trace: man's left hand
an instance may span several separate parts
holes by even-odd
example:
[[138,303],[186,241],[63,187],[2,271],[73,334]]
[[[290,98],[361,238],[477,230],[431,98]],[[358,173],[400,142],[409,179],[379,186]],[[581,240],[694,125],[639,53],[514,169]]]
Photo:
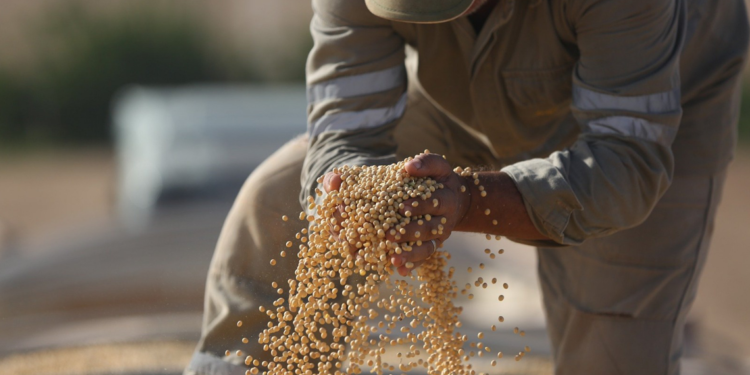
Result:
[[[444,188],[435,190],[429,199],[414,198],[404,201],[404,207],[400,211],[401,216],[410,212],[411,222],[403,228],[403,233],[387,233],[387,239],[399,243],[422,241],[421,245],[414,245],[411,251],[405,251],[400,254],[391,254],[391,262],[402,276],[408,275],[412,269],[417,267],[433,254],[451,234],[455,227],[462,221],[468,210],[471,201],[469,191],[464,179],[453,171],[449,163],[442,156],[435,154],[422,154],[417,156],[405,165],[405,170],[413,177],[429,177],[443,184]],[[430,220],[424,218],[419,221],[414,217],[430,215]],[[407,261],[414,265],[411,269],[406,267]],[[465,185],[465,192],[461,192],[461,185]],[[412,206],[413,202],[417,202],[417,206]],[[435,241],[434,245],[431,240]]]

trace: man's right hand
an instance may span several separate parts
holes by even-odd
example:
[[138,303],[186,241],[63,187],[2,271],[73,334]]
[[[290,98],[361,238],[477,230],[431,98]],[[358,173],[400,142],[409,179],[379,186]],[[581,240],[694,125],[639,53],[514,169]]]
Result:
[[[338,191],[340,187],[342,182],[340,174],[333,172],[329,172],[324,175],[323,182],[323,187],[326,193],[330,193],[332,191]],[[329,224],[331,232],[337,239],[340,232],[340,227],[343,220],[342,213],[346,212],[345,211],[345,207],[343,205],[339,205],[338,210],[334,213],[334,217],[337,221],[337,225]]]
[[327,194],[332,191],[336,191],[340,188],[342,180],[340,174],[333,172],[329,172],[324,175],[323,184],[324,188]]

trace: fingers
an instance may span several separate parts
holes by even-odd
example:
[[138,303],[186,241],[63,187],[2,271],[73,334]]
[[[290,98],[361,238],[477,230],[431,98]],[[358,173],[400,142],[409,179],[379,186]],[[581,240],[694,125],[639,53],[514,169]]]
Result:
[[390,259],[392,264],[397,267],[397,270],[401,276],[406,276],[414,269],[418,267],[426,261],[431,256],[435,253],[441,242],[437,240],[433,240],[436,242],[428,241],[424,242],[420,245],[414,245],[411,251],[405,251],[400,254],[392,254]]
[[339,174],[333,172],[329,172],[324,175],[323,185],[326,192],[330,192],[336,190],[340,188],[342,182],[341,177]]
[[411,161],[407,162],[404,169],[412,176],[419,177],[431,177],[438,180],[441,178],[450,176],[453,172],[449,163],[441,156],[437,154],[422,154],[417,156]]
[[403,202],[404,208],[399,210],[402,215],[406,215],[407,210],[409,212],[411,217],[422,216],[429,214],[434,216],[441,215],[455,211],[457,206],[456,197],[450,190],[444,189],[440,189],[432,193],[431,197],[425,200],[418,198],[409,199]]

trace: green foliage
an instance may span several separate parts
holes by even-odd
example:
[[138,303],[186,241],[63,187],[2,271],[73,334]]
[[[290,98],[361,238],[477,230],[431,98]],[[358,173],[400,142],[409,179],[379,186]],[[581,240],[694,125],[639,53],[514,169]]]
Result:
[[49,45],[59,46],[59,50],[45,54],[41,59],[39,76],[35,86],[36,100],[41,108],[36,122],[45,124],[44,136],[64,142],[81,142],[102,141],[108,138],[110,101],[117,90],[126,85],[134,84],[155,85],[172,85],[198,81],[223,81],[227,78],[223,71],[212,62],[202,37],[203,33],[190,19],[181,19],[151,12],[139,7],[128,10],[113,17],[93,17],[77,7],[63,9],[45,24],[45,34],[49,36]]
[[[117,12],[95,14],[74,0],[63,2],[29,26],[29,32],[39,37],[33,49],[36,55],[31,74],[26,78],[16,78],[16,73],[0,71],[0,143],[3,149],[46,144],[102,143],[109,139],[111,101],[115,94],[126,85],[171,86],[197,82],[260,81],[264,78],[247,58],[240,57],[238,52],[223,50],[211,45],[209,34],[195,16],[182,9],[157,10],[149,1],[133,1]],[[286,81],[304,81],[304,62],[311,43],[303,37],[288,59],[275,64],[275,79]]]
[[740,111],[739,126],[738,130],[739,140],[741,144],[750,144],[750,83],[745,83],[743,89],[743,94],[741,100]]
[[22,99],[27,95],[18,84],[9,76],[0,72],[0,139],[17,139],[23,137],[23,128],[18,126],[12,125],[24,122],[20,116],[24,111],[18,109],[23,106],[25,101]]
[[311,36],[305,29],[305,33],[301,33],[300,38],[297,40],[291,43],[290,54],[276,64],[278,72],[276,74],[280,81],[304,83],[306,78],[305,64],[309,53],[313,46],[313,41]]

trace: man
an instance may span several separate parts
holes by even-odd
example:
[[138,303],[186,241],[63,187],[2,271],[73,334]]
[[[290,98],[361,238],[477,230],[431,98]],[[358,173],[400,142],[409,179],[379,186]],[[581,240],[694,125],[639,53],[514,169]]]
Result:
[[[446,189],[437,208],[419,207],[449,220],[442,237],[422,238],[424,244],[407,257],[395,256],[390,260],[405,274],[405,261],[419,262],[435,251],[430,239],[443,242],[452,230],[492,233],[538,246],[540,278],[557,374],[678,374],[682,344],[682,331],[707,251],[727,165],[732,158],[738,110],[740,72],[745,63],[748,40],[747,12],[741,0],[312,0],[315,14],[311,27],[315,45],[308,59],[309,135],[288,143],[250,176],[225,224],[208,277],[203,336],[187,374],[244,374],[243,357],[224,357],[224,350],[241,350],[258,358],[263,355],[254,340],[266,321],[256,308],[275,299],[269,282],[292,274],[297,261],[285,259],[272,276],[266,265],[300,224],[277,224],[279,216],[296,212],[290,198],[301,173],[303,199],[317,187],[316,178],[325,174],[324,188],[329,191],[339,186],[333,167],[346,164],[384,164],[428,149],[448,159],[426,154],[407,166],[408,172],[462,183],[447,164],[488,167],[479,177],[488,194],[484,198],[471,182],[469,195]],[[250,343],[241,343],[235,323],[240,319],[253,326],[244,328]],[[479,212],[490,207],[497,225]],[[408,242],[417,228],[412,227],[401,239]]]

